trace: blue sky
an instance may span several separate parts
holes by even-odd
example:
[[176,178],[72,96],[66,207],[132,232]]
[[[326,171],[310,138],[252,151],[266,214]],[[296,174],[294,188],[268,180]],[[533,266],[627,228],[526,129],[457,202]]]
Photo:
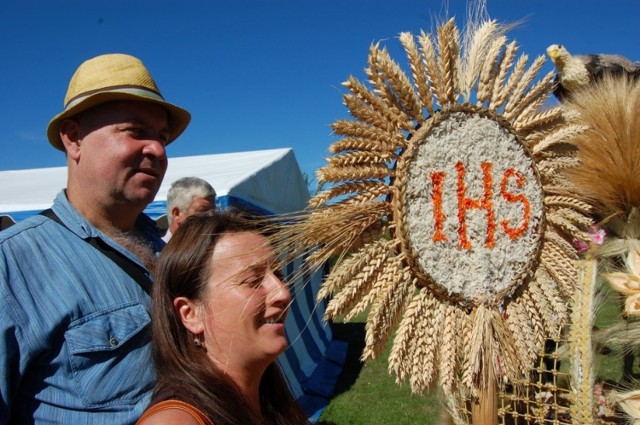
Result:
[[[341,84],[351,74],[363,81],[369,44],[381,41],[403,67],[406,62],[397,37],[400,32],[432,31],[437,18],[455,17],[459,27],[464,24],[466,2],[451,0],[447,4],[437,0],[259,0],[247,1],[215,0],[0,0],[0,111],[1,145],[0,170],[58,166],[65,165],[64,155],[49,145],[44,132],[50,118],[61,110],[69,78],[81,62],[98,54],[120,52],[137,55],[149,68],[166,99],[191,111],[193,121],[182,137],[169,147],[168,157],[292,147],[303,171],[311,174],[325,163],[328,145],[337,140],[331,133],[330,123],[349,116],[340,97],[345,91]],[[489,16],[503,22],[526,21],[507,35],[520,43],[520,51],[532,56],[543,55],[548,44],[563,43],[572,53],[617,53],[640,61],[640,0],[529,0],[487,0]],[[543,71],[553,70],[548,62]]]

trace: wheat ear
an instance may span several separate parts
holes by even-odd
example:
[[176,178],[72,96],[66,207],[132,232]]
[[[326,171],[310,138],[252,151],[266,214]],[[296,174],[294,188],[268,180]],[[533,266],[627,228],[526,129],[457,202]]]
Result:
[[427,111],[429,115],[432,115],[434,111],[433,106],[433,101],[427,78],[427,73],[422,60],[422,57],[415,42],[413,35],[407,32],[400,33],[400,40],[407,54],[412,75],[421,101],[423,106]]
[[432,36],[421,31],[418,41],[422,51],[425,69],[427,78],[430,84],[429,86],[433,97],[438,105],[442,106],[442,102],[445,102],[446,94],[442,77],[438,69],[438,64]]
[[501,36],[492,41],[492,43],[486,53],[478,84],[477,93],[478,106],[482,106],[483,103],[489,100],[493,93],[495,80],[498,69],[498,59],[506,40],[506,36]]
[[440,98],[440,105],[445,106],[455,103],[457,99],[457,93],[459,73],[459,56],[460,52],[459,45],[459,33],[453,18],[446,23],[438,28],[438,47],[439,51],[438,62],[438,66],[443,79],[443,92],[444,98]]
[[516,42],[513,41],[507,45],[499,62],[498,71],[495,80],[491,98],[489,105],[489,108],[495,110],[501,106],[507,99],[504,95],[502,88],[504,87],[508,73],[513,64],[518,47]]
[[[380,52],[378,56],[379,63],[378,66],[385,76],[389,93],[393,95],[394,102],[402,111],[417,123],[421,123],[423,118],[422,113],[421,103],[418,96],[414,90],[410,80],[401,68],[391,57],[386,49]],[[409,123],[403,128],[412,132],[413,126]]]
[[527,89],[533,81],[544,63],[546,59],[542,56],[538,56],[531,65],[528,70],[525,71],[520,79],[517,83],[515,88],[505,106],[503,115],[506,117],[510,115],[513,109],[519,106],[523,96],[527,93]]
[[[369,141],[369,148],[373,150],[381,150],[379,149],[393,150],[397,145],[402,146],[406,146],[406,142],[402,134],[396,131],[389,132],[360,122],[347,120],[339,120],[332,124],[332,128],[335,134],[358,140],[365,140]],[[329,148],[332,153],[336,153],[335,148],[333,146]],[[367,150],[367,145],[363,148],[356,148],[362,150]]]
[[365,339],[365,346],[361,359],[365,361],[377,358],[380,353],[384,348],[389,337],[401,316],[405,306],[413,289],[412,281],[408,270],[403,270],[399,261],[393,267],[392,272],[383,276],[385,282],[378,298],[372,306],[367,321]]
[[[462,47],[463,53],[462,73],[460,79],[460,91],[464,102],[469,102],[472,90],[480,74],[486,51],[499,29],[499,27],[494,19],[483,23],[477,30],[472,33],[465,33],[465,40]],[[472,34],[471,40],[467,41],[468,34]]]

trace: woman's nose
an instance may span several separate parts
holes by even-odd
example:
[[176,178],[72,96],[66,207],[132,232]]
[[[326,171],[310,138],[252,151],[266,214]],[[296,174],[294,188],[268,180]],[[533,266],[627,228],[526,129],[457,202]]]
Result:
[[272,303],[287,306],[291,300],[291,295],[288,287],[279,277],[272,273],[271,280],[272,284],[270,288],[269,298]]

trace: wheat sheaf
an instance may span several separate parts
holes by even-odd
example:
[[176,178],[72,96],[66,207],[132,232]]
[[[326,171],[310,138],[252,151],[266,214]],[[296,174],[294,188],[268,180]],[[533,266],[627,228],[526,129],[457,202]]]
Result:
[[406,382],[418,393],[438,383],[449,394],[462,389],[472,395],[494,382],[511,382],[528,371],[547,338],[555,337],[568,317],[567,302],[575,290],[577,254],[570,241],[574,238],[588,240],[588,205],[575,198],[561,171],[576,164],[575,151],[565,141],[583,128],[566,122],[559,108],[541,109],[553,87],[552,73],[534,82],[545,60],[541,55],[530,63],[527,55],[518,56],[518,44],[507,41],[504,28],[491,19],[467,31],[462,38],[453,18],[437,28],[437,35],[401,33],[399,39],[408,58],[408,73],[378,44],[371,45],[366,72],[368,84],[349,76],[343,101],[354,119],[334,122],[333,131],[342,138],[330,146],[329,164],[318,170],[317,179],[330,187],[310,200],[310,208],[287,228],[283,250],[303,252],[310,267],[318,267],[330,260],[335,261],[319,292],[319,300],[327,299],[326,320],[367,313],[364,361],[376,358],[393,336],[388,368],[399,383]]

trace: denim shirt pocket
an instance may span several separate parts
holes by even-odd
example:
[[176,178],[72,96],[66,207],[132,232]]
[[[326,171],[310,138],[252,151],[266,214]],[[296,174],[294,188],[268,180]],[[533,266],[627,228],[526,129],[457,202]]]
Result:
[[95,407],[133,404],[143,396],[152,390],[155,374],[150,361],[151,342],[149,329],[150,319],[148,312],[140,303],[129,303],[94,313],[72,322],[65,334],[73,376],[80,395],[86,407]]

